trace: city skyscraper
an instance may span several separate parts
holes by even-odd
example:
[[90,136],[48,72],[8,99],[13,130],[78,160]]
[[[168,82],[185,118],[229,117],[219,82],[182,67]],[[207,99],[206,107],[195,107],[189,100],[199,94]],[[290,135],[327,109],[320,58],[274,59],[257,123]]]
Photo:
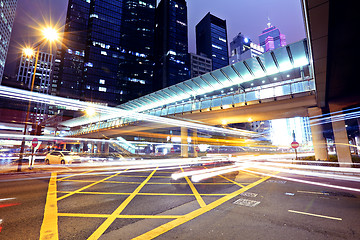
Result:
[[17,4],[17,0],[0,0],[0,84],[1,84],[4,71],[5,63],[8,51],[9,44],[15,15]]
[[154,16],[156,0],[131,1],[115,0],[70,0],[69,3],[64,36],[64,45],[57,63],[59,67],[57,82],[57,95],[65,97],[80,98],[87,101],[98,102],[112,105],[116,105],[148,93],[151,88],[153,73],[153,63],[152,59],[154,28]]
[[261,55],[264,51],[262,47],[257,44],[253,43],[252,40],[244,36],[243,34],[239,33],[238,35],[234,37],[232,41],[230,43],[230,64],[232,64],[239,61],[245,60],[245,59]]
[[212,63],[211,59],[206,57],[205,54],[198,55],[193,53],[189,53],[190,61],[190,66],[191,78],[199,76],[204,74],[208,72],[211,72],[212,68]]
[[267,52],[273,50],[280,47],[286,46],[286,38],[284,34],[281,34],[279,29],[274,26],[272,26],[270,22],[268,22],[267,26],[268,27],[261,32],[263,33],[259,35],[259,38],[260,46],[264,48],[266,53]]
[[139,1],[135,0],[128,0],[123,2],[123,8],[121,26],[121,30],[120,47],[121,53],[119,56],[119,65],[117,75],[119,82],[120,96],[118,100],[119,103],[134,99],[151,92],[153,87],[154,61],[154,48],[155,14],[156,0],[143,0]]
[[190,78],[190,73],[188,63],[188,41],[187,8],[186,0],[161,0],[156,9],[155,18],[155,61],[154,84],[156,90],[181,82]]
[[[49,53],[39,52],[37,65],[35,77],[34,82],[33,91],[45,94],[50,94],[51,87],[51,83],[53,60],[53,55]],[[34,71],[35,60],[35,56],[33,55],[29,57],[24,53],[22,53],[19,64],[17,76],[17,81],[24,86],[25,89],[30,90],[32,82]],[[32,106],[33,110],[31,112],[30,118],[34,120],[34,122],[38,122],[46,118],[46,114],[48,113],[48,106],[43,103],[33,103]]]
[[226,20],[223,20],[209,13],[196,25],[196,49],[198,56],[202,53],[206,54],[207,57],[212,59],[212,70],[215,70],[225,66],[229,65],[229,63],[227,37]]
[[90,1],[78,0],[69,0],[65,25],[64,32],[63,45],[60,52],[56,55],[55,66],[59,68],[54,70],[54,78],[58,79],[56,83],[56,95],[63,97],[66,97],[78,99],[82,97],[82,89],[84,82],[83,74],[84,70],[85,52],[87,44],[87,33],[89,19]]

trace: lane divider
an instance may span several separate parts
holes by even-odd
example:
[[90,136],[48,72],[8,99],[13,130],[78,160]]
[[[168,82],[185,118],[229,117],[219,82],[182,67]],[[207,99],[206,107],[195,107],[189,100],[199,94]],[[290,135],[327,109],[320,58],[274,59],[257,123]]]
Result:
[[56,183],[57,173],[52,171],[51,176],[49,183],[45,206],[43,222],[42,223],[40,233],[40,240],[57,240],[59,239],[58,232],[58,221],[57,194],[57,185]]

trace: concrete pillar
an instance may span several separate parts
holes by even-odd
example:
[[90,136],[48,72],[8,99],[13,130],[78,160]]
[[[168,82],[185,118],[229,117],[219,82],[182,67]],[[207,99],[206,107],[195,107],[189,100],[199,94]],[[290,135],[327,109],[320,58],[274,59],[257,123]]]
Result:
[[94,153],[94,149],[95,143],[92,142],[91,145],[91,153]]
[[187,141],[188,135],[188,131],[187,131],[188,129],[184,127],[181,127],[181,157],[186,157],[187,159],[188,155],[188,145]]
[[197,129],[194,129],[192,133],[193,148],[194,150],[193,149],[194,153],[193,151],[193,157],[196,157],[194,158],[198,157],[197,146],[198,148],[197,144],[198,145],[197,133]]
[[[327,145],[326,140],[323,135],[323,126],[320,124],[314,125],[310,124],[311,131],[315,157],[316,160],[327,160],[329,159],[327,149]],[[315,107],[313,108],[308,108],[308,116],[310,117],[314,117],[321,118],[322,116],[322,112],[321,108]]]
[[101,150],[102,142],[97,142],[97,153],[101,153]]
[[109,154],[109,143],[107,142],[105,143],[104,144],[104,150],[105,154]]
[[[334,105],[329,104],[329,106],[332,118],[336,116],[336,121],[332,121],[332,126],[335,140],[335,144],[338,160],[339,163],[341,167],[351,167],[352,161],[350,149],[348,136],[345,125],[345,121],[343,117],[341,116],[342,112],[342,109]],[[346,164],[341,164],[344,163]]]

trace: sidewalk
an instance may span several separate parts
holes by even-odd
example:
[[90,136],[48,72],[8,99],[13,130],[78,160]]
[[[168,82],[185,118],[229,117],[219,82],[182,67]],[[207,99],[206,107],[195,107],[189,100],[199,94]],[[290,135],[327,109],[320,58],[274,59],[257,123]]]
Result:
[[5,165],[0,165],[0,176],[3,175],[25,174],[34,173],[43,173],[51,171],[55,169],[50,167],[51,166],[46,165],[43,163],[35,163],[33,169],[29,169],[29,165],[25,163],[21,165],[21,170],[22,171],[18,172],[18,166],[17,164]]

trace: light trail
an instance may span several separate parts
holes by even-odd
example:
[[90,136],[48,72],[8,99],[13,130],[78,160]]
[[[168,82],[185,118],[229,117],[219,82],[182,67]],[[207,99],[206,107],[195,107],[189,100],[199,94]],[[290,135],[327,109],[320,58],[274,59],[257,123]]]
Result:
[[282,172],[299,175],[319,177],[320,178],[327,178],[341,180],[351,181],[360,182],[360,177],[349,176],[345,175],[340,175],[325,173],[321,173],[309,171],[295,170],[291,169],[287,169],[276,167],[267,166],[263,166],[260,164],[249,164],[249,168],[254,168],[272,171],[277,171]]
[[327,184],[323,183],[304,180],[293,178],[285,177],[277,175],[264,173],[262,172],[255,171],[244,169],[243,171],[255,174],[257,174],[265,176],[270,176],[276,178],[285,180],[290,181],[308,184],[332,188],[351,191],[360,192],[360,189],[348,187],[340,186],[331,184]]
[[[118,108],[104,106],[87,102],[65,98],[33,92],[2,86],[0,86],[0,96],[9,97],[7,98],[22,100],[30,100],[33,102],[37,102],[52,105],[62,106],[74,110],[82,111],[89,108],[93,108],[98,112],[100,112],[100,120],[101,121],[124,117],[137,119],[139,122],[140,120],[181,127],[186,127],[192,129],[197,129],[240,136],[256,137],[260,135],[254,132],[243,130],[234,130],[210,126],[197,123],[189,122],[171,118],[168,118],[145,114]],[[95,117],[91,118],[87,117],[81,117],[74,120],[70,120],[66,123],[62,122],[65,126],[72,127],[83,125],[99,121],[99,119]]]
[[221,170],[229,169],[235,167],[233,166],[228,166],[226,167],[218,167],[209,169],[205,169],[190,171],[182,172],[178,173],[174,173],[171,175],[172,179],[177,180],[181,178],[183,178],[187,176],[193,176],[195,175],[208,173]]
[[236,167],[232,166],[231,168],[222,170],[215,171],[207,173],[195,175],[192,176],[191,180],[194,182],[199,182],[203,180],[217,176],[228,173],[242,170],[246,167]]
[[[360,169],[355,168],[341,167],[320,166],[318,166],[300,165],[294,164],[288,164],[273,162],[264,162],[258,163],[260,162],[244,161],[240,161],[246,163],[250,166],[259,166],[264,165],[281,167],[286,168],[293,168],[304,169],[321,171],[336,172],[340,172],[355,173],[360,174]],[[314,163],[315,162],[307,161],[306,162]],[[325,163],[327,162],[322,162]]]
[[329,123],[343,120],[347,120],[351,119],[358,118],[360,117],[360,110],[359,112],[360,107],[355,107],[357,108],[346,109],[339,111],[334,112],[320,115],[309,117],[310,123],[311,126],[325,124]]

